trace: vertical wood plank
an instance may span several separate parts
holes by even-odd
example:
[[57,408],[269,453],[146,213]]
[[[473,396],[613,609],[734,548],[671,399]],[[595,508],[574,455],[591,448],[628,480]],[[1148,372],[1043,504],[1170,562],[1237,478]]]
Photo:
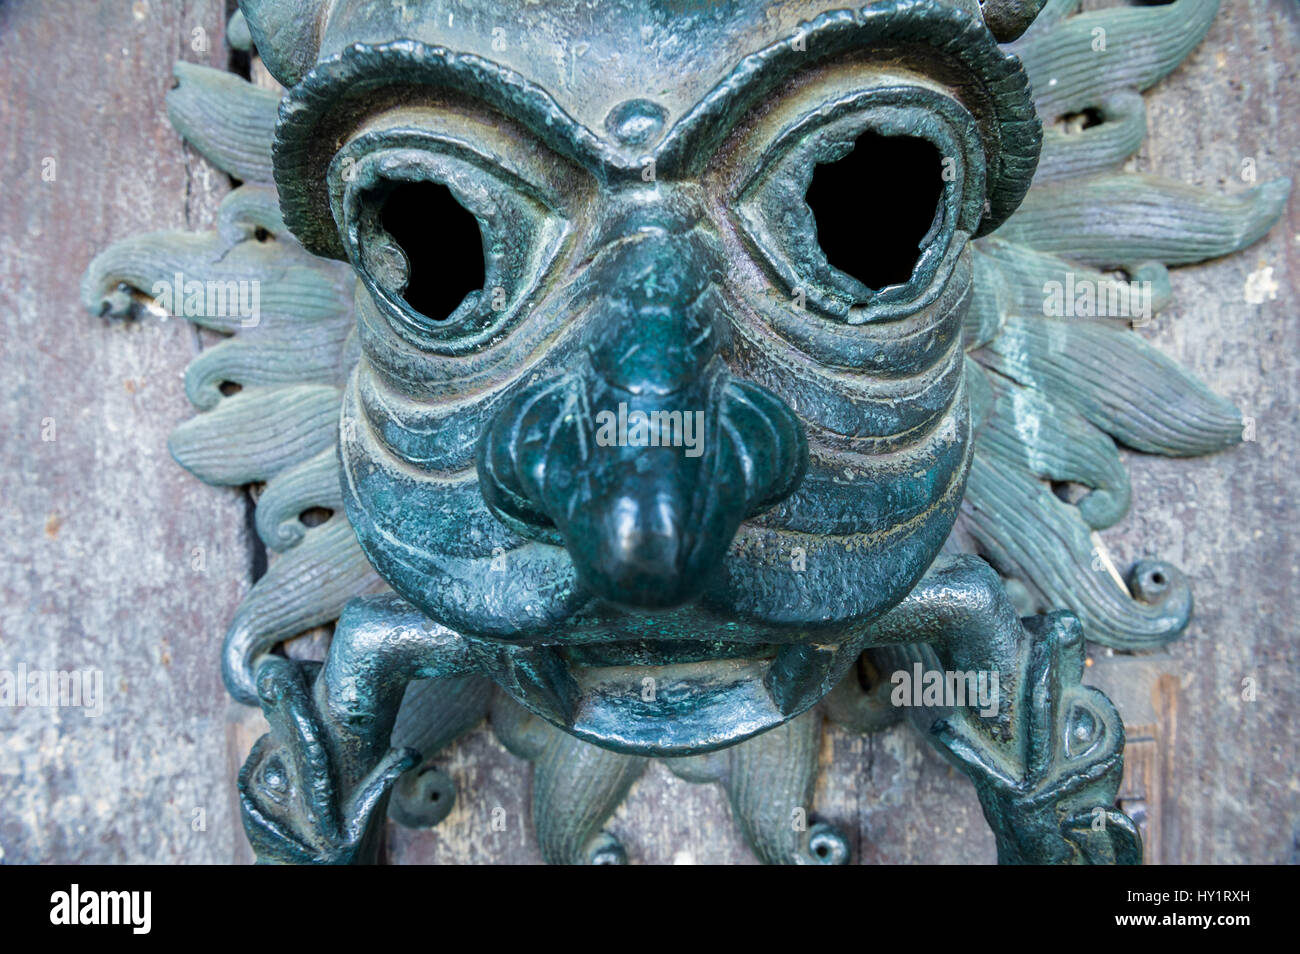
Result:
[[0,860],[7,862],[206,862],[231,860],[242,841],[226,759],[226,701],[216,655],[229,614],[249,582],[249,540],[240,493],[204,489],[169,460],[165,436],[190,413],[179,375],[202,343],[184,321],[111,324],[87,314],[77,299],[81,274],[94,254],[116,239],[156,228],[209,228],[228,181],[184,147],[166,120],[164,99],[177,58],[223,65],[224,0],[105,0],[95,3],[17,1],[0,6],[0,126],[5,186],[0,215],[0,501],[0,668],[102,671],[106,707],[98,718],[73,709],[0,708]]

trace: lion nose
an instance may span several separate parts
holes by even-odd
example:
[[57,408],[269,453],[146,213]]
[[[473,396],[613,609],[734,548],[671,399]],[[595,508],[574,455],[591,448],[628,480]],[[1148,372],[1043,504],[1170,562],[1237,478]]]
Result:
[[688,502],[671,493],[656,493],[644,499],[628,495],[621,496],[600,515],[602,525],[593,537],[596,547],[595,558],[585,574],[593,588],[618,601],[647,607],[676,605],[693,595],[687,583],[687,563],[692,547],[687,533]]
[[[619,392],[589,373],[575,373],[533,385],[506,404],[485,433],[478,457],[480,487],[489,508],[508,524],[564,545],[584,585],[600,598],[625,606],[654,609],[679,605],[698,597],[723,559],[742,521],[789,495],[799,485],[808,462],[803,430],[793,412],[769,392],[717,369],[710,380],[683,393],[670,409],[645,410],[663,399]],[[657,443],[634,438],[634,428],[619,429],[628,420],[652,420],[658,415]],[[663,439],[676,430],[670,422],[692,419],[699,433],[689,443]],[[682,404],[705,408],[684,411]]]
[[489,426],[479,449],[480,486],[487,505],[503,520],[557,536],[569,552],[582,584],[607,601],[640,608],[667,608],[698,597],[721,562],[743,520],[794,491],[806,467],[807,449],[800,422],[785,404],[761,387],[731,378],[719,355],[721,333],[727,323],[715,285],[716,255],[691,216],[679,221],[653,206],[621,221],[617,236],[593,262],[586,277],[588,287],[600,290],[585,318],[584,347],[576,366],[563,375],[531,385],[508,401]]

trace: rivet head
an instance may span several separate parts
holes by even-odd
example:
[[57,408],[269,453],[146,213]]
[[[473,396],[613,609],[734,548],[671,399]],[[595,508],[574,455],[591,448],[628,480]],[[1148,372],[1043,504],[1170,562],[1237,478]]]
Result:
[[659,105],[646,99],[632,99],[623,102],[613,108],[607,116],[605,125],[610,134],[622,145],[631,146],[639,146],[653,141],[661,133],[666,117],[666,111]]

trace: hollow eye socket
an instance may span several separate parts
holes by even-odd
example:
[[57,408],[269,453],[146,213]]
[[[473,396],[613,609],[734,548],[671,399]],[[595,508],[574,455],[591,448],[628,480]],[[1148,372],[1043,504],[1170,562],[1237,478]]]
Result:
[[818,242],[829,264],[873,291],[908,282],[941,221],[945,180],[943,160],[935,146],[927,140],[905,136],[886,136],[868,130],[858,137],[851,151],[836,161],[816,165],[805,198],[814,218]]
[[553,196],[490,158],[420,130],[382,131],[362,135],[336,154],[329,171],[331,208],[349,259],[367,294],[366,327],[382,337],[391,332],[406,346],[428,353],[465,356],[491,346],[528,314],[529,296],[545,274],[567,229]]
[[941,295],[969,237],[979,228],[985,202],[983,141],[975,117],[950,95],[919,85],[902,84],[858,91],[805,111],[803,119],[773,127],[774,136],[743,129],[736,146],[742,172],[732,205],[735,218],[761,264],[770,270],[775,292],[788,294],[800,312],[806,308],[812,316],[854,324],[897,319],[914,313]]
[[389,240],[381,245],[389,266],[380,270],[383,282],[391,294],[404,300],[409,307],[433,322],[445,322],[473,292],[481,292],[485,283],[485,258],[483,237],[478,221],[454,196],[446,185],[428,181],[414,181],[396,184],[383,199],[378,222]]

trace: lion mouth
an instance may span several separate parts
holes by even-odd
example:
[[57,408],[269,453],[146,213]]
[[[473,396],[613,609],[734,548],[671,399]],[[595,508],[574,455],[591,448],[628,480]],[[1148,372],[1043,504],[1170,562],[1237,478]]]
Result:
[[870,639],[872,622],[907,595],[939,551],[957,515],[969,460],[969,432],[963,395],[954,400],[951,425],[921,437],[896,461],[880,456],[854,470],[850,458],[818,447],[800,485],[774,506],[741,521],[714,564],[694,571],[696,591],[673,607],[631,606],[587,585],[563,534],[489,507],[478,467],[442,473],[416,466],[394,453],[384,433],[389,424],[361,413],[355,380],[346,393],[340,447],[346,514],[369,561],[401,598],[464,647],[468,659],[522,705],[580,738],[629,754],[668,755],[723,747],[780,724],[818,703],[844,675]]

